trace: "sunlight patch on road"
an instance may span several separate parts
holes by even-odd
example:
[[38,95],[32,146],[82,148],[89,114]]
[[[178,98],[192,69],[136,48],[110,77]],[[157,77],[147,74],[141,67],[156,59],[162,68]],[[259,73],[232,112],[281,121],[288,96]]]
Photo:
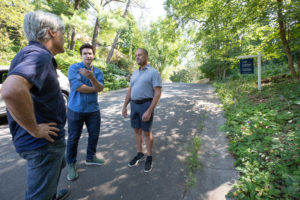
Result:
[[93,188],[89,189],[89,192],[95,192],[95,197],[100,197],[98,198],[108,195],[112,195],[116,193],[117,192],[119,183],[118,182],[120,181],[128,178],[128,175],[122,175],[114,179],[99,186],[91,187]]
[[12,165],[11,165],[8,167],[1,169],[0,170],[0,174],[3,174],[7,172],[15,170],[16,167],[20,166],[24,166],[26,165],[26,161],[22,159],[23,160],[17,160],[17,161],[13,159],[9,159],[11,160],[6,160],[7,164],[8,163],[10,162],[14,164]]

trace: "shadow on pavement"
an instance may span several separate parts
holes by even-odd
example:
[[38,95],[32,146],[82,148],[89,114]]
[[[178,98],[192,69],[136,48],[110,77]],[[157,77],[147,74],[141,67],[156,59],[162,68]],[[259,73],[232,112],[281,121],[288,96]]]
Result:
[[[185,159],[188,154],[188,144],[193,136],[200,135],[203,139],[200,157],[209,159],[202,164],[209,167],[218,167],[224,160],[228,160],[226,152],[226,147],[217,141],[218,135],[201,130],[200,125],[204,121],[212,121],[221,113],[209,108],[218,103],[211,86],[204,84],[164,84],[162,97],[155,112],[153,129],[154,141],[153,153],[154,167],[152,171],[146,175],[143,171],[144,167],[143,163],[138,167],[130,168],[126,165],[136,153],[134,134],[130,126],[129,118],[123,119],[120,114],[127,89],[106,93],[100,96],[100,103],[102,118],[101,132],[97,150],[97,156],[105,159],[105,164],[101,166],[85,166],[84,162],[86,153],[87,137],[86,129],[84,129],[78,148],[77,164],[79,179],[73,182],[66,181],[66,169],[63,170],[59,187],[63,188],[70,184],[72,192],[69,199],[96,200],[112,200],[123,199],[130,200],[134,199],[139,200],[145,199],[150,200],[171,200],[187,199],[184,192],[186,171]],[[7,128],[1,126],[0,131],[1,142],[0,151],[1,164],[0,177],[0,184],[7,187],[1,187],[0,192],[1,199],[24,199],[25,184],[25,162],[15,152]],[[209,197],[208,192],[220,187],[225,183],[233,182],[224,176],[217,181],[211,180],[211,184],[207,185],[202,196],[204,200]],[[204,150],[207,148],[213,149],[213,151]],[[217,131],[218,127],[210,131]],[[221,153],[225,151],[225,156]],[[191,200],[193,195],[189,195]]]

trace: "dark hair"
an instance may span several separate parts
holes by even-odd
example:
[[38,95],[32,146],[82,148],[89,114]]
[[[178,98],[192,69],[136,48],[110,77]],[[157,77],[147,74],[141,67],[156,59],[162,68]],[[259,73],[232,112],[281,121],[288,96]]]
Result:
[[79,50],[80,50],[80,55],[82,55],[82,50],[85,48],[92,49],[94,56],[95,54],[95,53],[92,45],[88,43],[86,43],[82,45]]
[[137,50],[142,50],[146,55],[148,58],[148,51],[146,49],[142,48],[138,48]]

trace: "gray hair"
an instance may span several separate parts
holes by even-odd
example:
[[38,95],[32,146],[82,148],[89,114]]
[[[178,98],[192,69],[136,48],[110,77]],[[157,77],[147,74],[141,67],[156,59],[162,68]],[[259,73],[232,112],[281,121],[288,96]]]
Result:
[[52,37],[49,34],[48,30],[52,30],[54,32],[60,31],[63,32],[65,28],[63,23],[60,19],[59,17],[54,14],[42,11],[33,11],[35,12],[30,12],[28,13],[24,16],[23,29],[26,37],[28,41],[32,41],[43,42],[48,40]]

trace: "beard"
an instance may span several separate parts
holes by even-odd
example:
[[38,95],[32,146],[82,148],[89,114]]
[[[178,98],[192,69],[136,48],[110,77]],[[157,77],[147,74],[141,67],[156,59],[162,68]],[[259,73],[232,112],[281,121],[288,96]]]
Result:
[[137,64],[141,66],[144,66],[146,64],[146,60],[137,60]]

